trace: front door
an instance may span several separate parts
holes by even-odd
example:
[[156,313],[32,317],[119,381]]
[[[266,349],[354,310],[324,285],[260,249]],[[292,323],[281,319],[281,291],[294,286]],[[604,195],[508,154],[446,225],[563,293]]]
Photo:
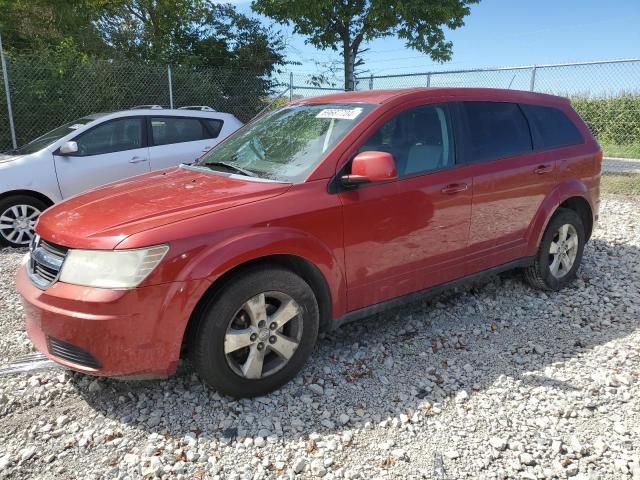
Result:
[[58,152],[54,153],[55,166],[62,197],[66,198],[86,190],[115,181],[149,172],[149,155],[145,140],[143,119],[139,117],[128,117],[107,121],[79,135],[72,140],[78,143],[78,152],[70,155],[62,155]]
[[467,249],[472,193],[472,177],[466,173],[466,167],[456,165],[452,131],[448,107],[442,103],[415,107],[400,113],[388,121],[361,145],[359,151],[369,150],[390,152],[396,160],[399,178],[387,183],[363,185],[359,188],[339,193],[343,206],[345,258],[349,310],[354,310],[464,276],[464,263],[462,259]]

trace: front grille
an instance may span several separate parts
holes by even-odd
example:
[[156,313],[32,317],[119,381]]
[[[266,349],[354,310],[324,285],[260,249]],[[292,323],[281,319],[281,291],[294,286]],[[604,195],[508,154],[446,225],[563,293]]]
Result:
[[95,357],[90,353],[74,345],[52,337],[48,337],[48,349],[51,354],[61,359],[83,366],[95,369],[99,369],[101,365]]
[[36,236],[33,243],[30,248],[31,252],[28,268],[29,276],[35,285],[43,289],[48,287],[57,280],[63,263],[68,251],[68,248],[48,242]]

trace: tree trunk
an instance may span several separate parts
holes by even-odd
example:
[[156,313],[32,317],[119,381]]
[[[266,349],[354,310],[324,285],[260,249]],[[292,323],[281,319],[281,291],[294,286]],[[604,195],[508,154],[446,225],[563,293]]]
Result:
[[354,62],[355,59],[352,51],[349,39],[345,39],[347,40],[343,40],[343,49],[344,71],[344,86],[345,90],[349,91],[354,90]]

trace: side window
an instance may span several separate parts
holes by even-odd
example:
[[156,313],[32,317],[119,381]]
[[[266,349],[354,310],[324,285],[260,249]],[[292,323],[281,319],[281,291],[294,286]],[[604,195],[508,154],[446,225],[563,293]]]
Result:
[[534,139],[535,148],[541,150],[573,145],[579,144],[585,142],[579,130],[564,112],[556,108],[550,107],[523,104],[521,106],[527,116],[532,127],[532,131]]
[[468,130],[466,142],[469,151],[467,152],[470,157],[467,161],[477,162],[488,161],[527,153],[533,151],[531,136],[528,123],[519,106],[513,103],[493,102],[462,102],[462,111],[466,117]]
[[442,104],[435,104],[417,107],[401,113],[389,120],[377,131],[368,138],[358,151],[383,151],[391,153],[395,159],[399,177],[432,171],[452,166],[454,162],[453,140],[447,106]]
[[80,135],[74,139],[78,145],[78,155],[84,156],[104,154],[140,148],[143,148],[143,124],[141,118],[124,118],[116,120],[109,121],[90,130]]
[[209,134],[207,138],[217,138],[221,131],[224,122],[222,120],[214,119],[204,119],[204,123],[205,123],[208,134]]
[[162,145],[185,142],[201,140],[211,137],[200,120],[196,118],[176,117],[151,117],[151,123],[152,137],[154,145]]

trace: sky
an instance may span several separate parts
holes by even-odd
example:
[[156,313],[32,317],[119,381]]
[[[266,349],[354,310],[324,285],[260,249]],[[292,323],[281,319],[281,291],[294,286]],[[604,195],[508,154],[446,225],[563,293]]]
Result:
[[[428,56],[406,48],[401,40],[392,37],[374,41],[367,45],[370,49],[364,56],[366,63],[364,69],[376,75],[391,75],[415,72],[506,66],[573,62],[629,58],[640,58],[640,0],[508,0],[483,0],[478,4],[471,6],[471,13],[465,20],[466,25],[447,34],[447,39],[453,42],[453,59],[445,64],[438,64],[431,61]],[[287,58],[302,64],[286,67],[300,76],[321,72],[316,62],[325,63],[333,60],[340,64],[341,58],[337,52],[318,50],[306,44],[303,37],[293,34],[291,27],[278,27],[288,39]],[[250,14],[250,1],[235,0],[238,10]],[[269,24],[271,20],[263,18],[263,22]],[[634,81],[640,85],[640,76]]]

